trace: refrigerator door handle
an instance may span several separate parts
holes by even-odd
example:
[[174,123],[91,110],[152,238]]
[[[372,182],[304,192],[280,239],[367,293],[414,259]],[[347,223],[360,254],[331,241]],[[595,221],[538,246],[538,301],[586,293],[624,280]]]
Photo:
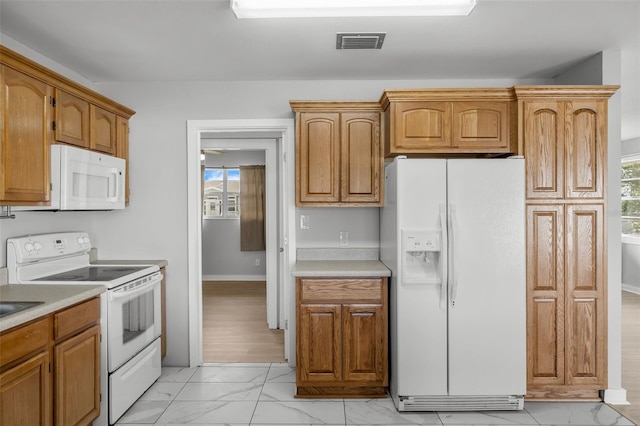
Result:
[[440,204],[440,221],[442,242],[440,256],[441,256],[440,263],[441,276],[440,301],[440,307],[442,308],[446,306],[447,281],[448,277],[448,269],[447,252],[448,248],[447,221],[446,204]]
[[455,272],[456,246],[455,241],[458,232],[457,225],[456,208],[455,204],[450,204],[449,207],[450,245],[451,249],[451,255],[449,261],[451,267],[450,278],[451,276],[450,297],[451,307],[455,306],[456,299],[458,287],[457,275]]

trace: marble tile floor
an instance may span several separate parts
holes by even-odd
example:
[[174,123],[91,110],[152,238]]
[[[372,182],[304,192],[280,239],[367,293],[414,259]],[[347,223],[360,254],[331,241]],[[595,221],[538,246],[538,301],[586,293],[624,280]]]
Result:
[[167,426],[194,425],[262,426],[285,425],[289,426],[316,425],[477,425],[576,425],[580,426],[599,425],[630,425],[634,424],[604,403],[572,402],[564,403],[526,402],[524,411],[460,412],[398,412],[390,398],[365,400],[344,399],[322,400],[295,399],[295,370],[286,364],[212,364],[197,368],[182,368],[164,367],[160,378],[125,414],[118,422],[117,426],[147,424]]

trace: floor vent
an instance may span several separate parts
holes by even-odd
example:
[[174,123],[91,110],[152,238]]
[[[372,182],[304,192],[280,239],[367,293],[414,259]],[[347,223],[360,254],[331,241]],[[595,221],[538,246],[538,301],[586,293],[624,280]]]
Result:
[[524,405],[524,400],[523,396],[517,396],[429,396],[399,397],[398,406],[398,411],[471,411],[494,410],[522,410]]
[[336,42],[336,49],[340,50],[345,49],[381,49],[385,38],[386,33],[337,33]]

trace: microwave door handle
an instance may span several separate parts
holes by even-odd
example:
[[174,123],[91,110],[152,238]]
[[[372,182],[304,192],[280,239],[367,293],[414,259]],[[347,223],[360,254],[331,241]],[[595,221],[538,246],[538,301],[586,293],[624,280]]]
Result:
[[133,296],[143,293],[153,287],[161,281],[161,278],[157,279],[153,279],[148,283],[135,288],[130,290],[121,290],[110,292],[110,299],[111,301]]
[[113,197],[108,197],[110,202],[111,201],[117,201],[121,195],[121,190],[122,174],[121,170],[117,169],[114,169],[112,173],[114,177],[115,193]]

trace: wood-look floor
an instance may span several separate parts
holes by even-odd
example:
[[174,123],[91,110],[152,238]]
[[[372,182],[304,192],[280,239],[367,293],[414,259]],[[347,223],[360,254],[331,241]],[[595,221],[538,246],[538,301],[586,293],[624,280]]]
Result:
[[223,362],[285,362],[284,355],[284,330],[270,330],[267,325],[266,298],[266,282],[262,281],[243,282],[235,281],[203,281],[203,359],[204,363]]
[[612,407],[625,416],[637,424],[640,424],[640,295],[622,291],[622,386],[627,392],[627,399],[631,405],[624,406],[616,405]]

